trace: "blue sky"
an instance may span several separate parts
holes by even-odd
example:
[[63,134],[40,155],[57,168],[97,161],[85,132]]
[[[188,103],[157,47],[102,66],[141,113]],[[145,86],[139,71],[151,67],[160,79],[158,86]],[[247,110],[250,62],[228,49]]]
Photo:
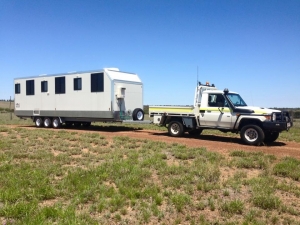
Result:
[[223,0],[218,1],[184,0],[155,1],[151,0],[88,0],[84,1],[70,0],[32,0],[28,1],[18,0],[0,0],[0,99],[8,99],[14,96],[13,78],[20,77],[97,69],[108,67],[116,67],[123,71],[138,73],[144,84],[144,104],[173,105],[192,105],[197,78],[197,66],[199,81],[213,83],[220,89],[228,88],[239,93],[249,105],[268,107],[300,107],[300,0],[265,1],[261,0],[241,1]]

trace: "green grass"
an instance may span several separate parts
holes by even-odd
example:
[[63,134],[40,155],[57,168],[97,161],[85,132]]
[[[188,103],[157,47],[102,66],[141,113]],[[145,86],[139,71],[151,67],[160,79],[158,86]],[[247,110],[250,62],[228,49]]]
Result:
[[228,156],[208,151],[204,147],[192,148],[179,144],[175,144],[116,136],[109,138],[94,132],[78,132],[74,130],[30,129],[0,125],[0,224],[7,224],[199,224],[300,224],[300,205],[299,160],[288,158],[278,159],[272,155],[234,150]]

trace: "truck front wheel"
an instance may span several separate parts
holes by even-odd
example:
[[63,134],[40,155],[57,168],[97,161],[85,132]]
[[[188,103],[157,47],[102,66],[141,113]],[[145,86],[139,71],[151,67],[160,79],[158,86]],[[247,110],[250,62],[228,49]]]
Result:
[[263,140],[267,143],[271,143],[275,141],[279,136],[279,132],[265,132],[265,140]]
[[173,121],[175,122],[171,122],[168,126],[168,131],[170,135],[171,136],[175,137],[179,137],[183,135],[184,131],[183,124],[181,122]]
[[257,145],[261,144],[264,140],[265,136],[263,131],[259,126],[255,125],[245,125],[241,130],[240,134],[241,138],[246,144],[251,145]]

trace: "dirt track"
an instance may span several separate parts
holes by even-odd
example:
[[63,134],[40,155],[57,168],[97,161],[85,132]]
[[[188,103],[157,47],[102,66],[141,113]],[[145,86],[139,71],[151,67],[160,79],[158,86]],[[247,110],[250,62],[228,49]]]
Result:
[[[236,150],[240,150],[256,152],[263,152],[268,154],[272,154],[280,158],[282,157],[289,156],[300,159],[300,143],[294,142],[283,142],[277,141],[270,145],[266,146],[250,146],[243,144],[240,138],[236,138],[220,136],[212,135],[201,135],[196,137],[192,137],[187,134],[183,137],[177,138],[168,136],[167,132],[158,131],[152,130],[142,130],[134,129],[126,127],[117,127],[113,126],[109,127],[91,126],[90,128],[84,129],[73,129],[61,128],[67,131],[78,132],[96,132],[104,136],[109,139],[111,139],[115,136],[127,136],[133,138],[146,139],[156,141],[161,141],[169,143],[177,143],[184,144],[190,147],[204,147],[208,150],[218,152],[226,155],[231,151]],[[28,126],[14,125],[10,127],[21,127],[29,129],[39,129],[33,126]],[[46,128],[39,128],[44,129]]]

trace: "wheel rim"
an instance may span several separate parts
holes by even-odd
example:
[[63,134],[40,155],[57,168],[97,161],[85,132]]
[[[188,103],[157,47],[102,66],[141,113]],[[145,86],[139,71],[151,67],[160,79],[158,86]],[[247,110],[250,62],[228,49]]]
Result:
[[137,119],[140,120],[144,119],[143,118],[143,113],[140,111],[138,111],[137,115]]
[[36,119],[36,126],[39,126],[37,127],[41,126],[41,119],[37,118],[39,119]]
[[45,126],[47,126],[47,128],[50,124],[50,119],[45,119]]
[[245,135],[244,135],[247,141],[252,142],[253,142],[257,140],[259,135],[258,136],[258,132],[254,129],[252,128],[250,128],[245,131]]
[[53,125],[54,127],[58,127],[59,126],[59,122],[58,119],[54,119],[53,121]]
[[178,124],[175,123],[171,125],[171,132],[176,135],[177,134],[179,133],[180,129],[178,125]]

